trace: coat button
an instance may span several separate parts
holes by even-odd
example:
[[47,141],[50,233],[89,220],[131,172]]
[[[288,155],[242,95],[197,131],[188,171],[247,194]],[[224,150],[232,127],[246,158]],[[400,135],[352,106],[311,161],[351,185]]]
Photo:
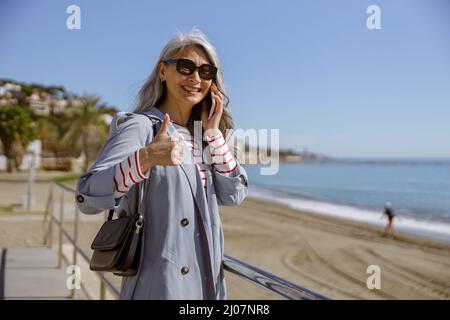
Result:
[[84,202],[84,197],[82,195],[78,195],[76,199],[77,199],[77,201],[81,203]]
[[185,266],[181,268],[181,273],[182,275],[186,275],[189,271],[189,268],[186,266]]
[[180,222],[183,227],[187,226],[189,224],[189,220],[186,218],[185,218],[180,221]]

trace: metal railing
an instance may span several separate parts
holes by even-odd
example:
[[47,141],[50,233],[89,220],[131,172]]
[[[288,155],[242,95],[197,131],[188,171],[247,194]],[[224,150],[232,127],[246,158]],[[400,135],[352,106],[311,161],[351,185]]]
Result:
[[[82,249],[78,244],[79,210],[74,200],[73,202],[75,215],[74,220],[74,231],[72,236],[64,227],[64,192],[69,192],[73,198],[75,190],[60,183],[54,182],[51,187],[48,198],[46,210],[43,223],[44,239],[44,244],[52,247],[53,237],[53,223],[58,227],[58,267],[61,267],[63,259],[68,264],[77,265],[77,258],[79,254],[85,262],[90,263],[90,258]],[[224,265],[224,270],[280,296],[292,300],[327,300],[328,298],[308,289],[252,265],[229,256],[225,254],[223,263]],[[107,288],[114,296],[119,297],[119,290],[110,280],[106,278],[104,272],[95,272],[100,280],[100,299],[105,299]],[[73,245],[73,249],[72,261],[69,262],[67,257],[63,253],[63,236]],[[56,195],[55,188],[60,188],[59,220],[53,213]],[[89,299],[93,298],[87,291],[82,281],[81,288]],[[75,289],[71,289],[71,297],[75,297]]]
[[[63,259],[66,264],[77,265],[78,253],[86,263],[90,264],[90,258],[82,249],[77,242],[78,238],[79,217],[80,213],[76,204],[73,200],[75,213],[74,228],[73,236],[63,227],[64,217],[64,191],[69,192],[72,196],[76,191],[60,183],[53,183],[51,186],[48,198],[43,222],[44,240],[44,244],[52,248],[53,242],[53,224],[59,227],[58,232],[58,268],[61,268]],[[110,290],[111,293],[117,297],[119,296],[119,290],[110,280],[106,278],[104,272],[95,272],[100,280],[100,299],[103,300],[106,298],[106,289]],[[63,236],[73,245],[73,249],[72,261],[70,263],[67,258],[63,253]],[[60,197],[59,220],[53,213],[54,203],[56,194],[55,187],[60,188],[61,190]],[[82,282],[80,284],[81,288],[88,298],[93,299]],[[74,287],[71,291],[71,299],[75,296],[76,289]]]

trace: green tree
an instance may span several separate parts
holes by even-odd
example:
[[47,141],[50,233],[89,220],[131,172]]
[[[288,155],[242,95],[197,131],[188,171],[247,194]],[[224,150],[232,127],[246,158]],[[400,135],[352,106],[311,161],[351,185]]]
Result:
[[47,117],[38,117],[36,120],[36,128],[35,132],[36,132],[37,139],[41,140],[43,144],[53,143],[57,143],[61,141],[63,135],[61,135],[58,127],[55,122],[51,116]]
[[104,121],[105,110],[98,108],[99,97],[83,97],[83,103],[75,113],[72,116],[69,129],[63,137],[63,142],[71,145],[74,149],[74,154],[79,154],[84,153],[85,157],[84,170],[86,171],[91,163],[94,161],[99,151],[105,142],[108,135],[108,124]]
[[7,159],[7,172],[12,172],[14,167],[18,171],[20,166],[26,147],[35,137],[34,129],[32,120],[28,111],[21,107],[16,105],[8,105],[0,108],[0,139],[2,143],[4,152]]

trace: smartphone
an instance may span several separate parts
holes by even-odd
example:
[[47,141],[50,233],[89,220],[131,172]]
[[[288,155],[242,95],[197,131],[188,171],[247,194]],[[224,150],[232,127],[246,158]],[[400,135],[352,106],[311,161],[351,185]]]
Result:
[[208,120],[211,119],[212,115],[214,114],[215,106],[215,101],[212,97],[211,90],[210,90],[207,96],[206,96],[208,108],[209,108],[209,113]]

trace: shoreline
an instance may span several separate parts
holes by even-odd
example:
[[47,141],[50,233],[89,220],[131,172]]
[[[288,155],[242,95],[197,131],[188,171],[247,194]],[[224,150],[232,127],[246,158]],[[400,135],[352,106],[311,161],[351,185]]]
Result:
[[[249,197],[261,200],[269,200],[276,203],[286,205],[293,209],[303,212],[329,217],[334,217],[350,221],[355,221],[380,228],[384,228],[387,221],[381,209],[379,211],[350,204],[340,203],[316,198],[312,196],[286,192],[269,186],[257,185],[249,188]],[[429,221],[399,214],[395,219],[394,228],[398,233],[408,235],[414,236],[445,243],[450,245],[450,224],[445,222],[435,221],[433,220]]]
[[445,241],[424,237],[419,235],[402,232],[394,229],[394,232],[386,235],[384,228],[384,224],[379,226],[361,221],[344,218],[327,214],[304,210],[292,207],[287,204],[270,201],[249,195],[246,201],[250,201],[252,203],[258,203],[258,206],[264,206],[277,208],[282,208],[283,211],[288,210],[289,214],[294,213],[312,220],[316,220],[322,222],[327,222],[339,225],[343,225],[374,233],[385,239],[389,239],[427,246],[431,248],[444,249],[450,250],[450,243]]

